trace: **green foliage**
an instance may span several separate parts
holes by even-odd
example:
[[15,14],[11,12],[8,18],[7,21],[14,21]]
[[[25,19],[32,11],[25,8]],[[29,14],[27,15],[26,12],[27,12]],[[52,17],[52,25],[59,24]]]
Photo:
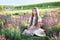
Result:
[[16,14],[12,14],[15,15],[19,15],[19,13],[14,13]]
[[4,34],[6,38],[10,40],[20,40],[21,39],[20,30],[12,28],[13,29],[9,29],[3,28],[1,33],[3,36]]
[[23,40],[51,40],[47,37],[42,37],[34,36],[26,35],[22,35],[21,38]]
[[7,9],[3,6],[0,6],[0,11],[3,10]]
[[60,33],[60,24],[57,25],[56,24],[53,28],[49,29],[46,30],[46,35],[50,37],[50,34],[54,32],[55,32],[57,36],[59,31]]
[[22,8],[25,10],[27,9],[31,9],[35,7],[42,8],[49,8],[47,7],[51,8],[56,7],[60,7],[60,2],[49,2],[51,3],[47,3],[37,4],[26,5],[22,6],[16,6],[15,9],[19,9],[18,10]]

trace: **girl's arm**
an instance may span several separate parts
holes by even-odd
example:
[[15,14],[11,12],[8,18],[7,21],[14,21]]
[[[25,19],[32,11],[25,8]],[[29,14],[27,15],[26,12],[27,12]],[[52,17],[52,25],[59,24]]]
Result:
[[30,24],[27,24],[27,28],[30,28]]
[[43,26],[42,19],[39,15],[38,20],[37,26],[39,27]]
[[28,21],[28,23],[27,28],[31,28],[30,27],[31,16]]

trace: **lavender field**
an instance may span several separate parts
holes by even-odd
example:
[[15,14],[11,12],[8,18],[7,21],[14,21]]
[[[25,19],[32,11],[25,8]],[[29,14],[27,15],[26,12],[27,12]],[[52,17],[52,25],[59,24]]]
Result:
[[[47,37],[39,37],[27,35],[22,35],[22,32],[28,27],[28,23],[29,17],[30,17],[32,12],[31,9],[25,9],[27,10],[23,9],[22,10],[20,9],[21,10],[16,9],[18,10],[14,9],[14,7],[10,8],[12,7],[7,7],[6,9],[3,5],[2,8],[0,6],[0,40],[52,40],[53,38],[56,39],[60,40],[59,37],[60,39],[60,7],[48,8],[41,8],[39,9],[39,13],[42,19],[42,22],[41,27],[45,30],[46,36]],[[53,35],[53,36],[52,37],[52,35]]]

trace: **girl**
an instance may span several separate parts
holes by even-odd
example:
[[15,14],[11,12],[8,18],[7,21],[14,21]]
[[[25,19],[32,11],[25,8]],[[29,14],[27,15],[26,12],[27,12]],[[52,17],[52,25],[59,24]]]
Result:
[[27,29],[26,28],[22,34],[29,34],[33,36],[34,35],[41,36],[45,36],[45,34],[44,30],[40,28],[40,25],[42,21],[41,17],[40,17],[38,12],[38,8],[33,8],[32,10],[32,14],[30,18],[29,19],[29,25]]

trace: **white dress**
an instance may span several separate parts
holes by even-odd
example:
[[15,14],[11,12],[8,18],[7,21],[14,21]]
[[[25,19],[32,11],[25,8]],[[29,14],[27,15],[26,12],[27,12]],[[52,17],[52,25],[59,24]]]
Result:
[[[25,29],[22,34],[25,34],[23,35],[28,34],[29,34],[33,36],[34,34],[38,36],[45,36],[45,33],[43,29],[39,28],[37,29],[31,30]],[[31,26],[30,27],[30,28],[34,27],[36,17],[33,17],[33,21]],[[38,17],[38,22],[42,22],[42,21],[41,17]],[[31,16],[29,19],[29,24],[31,20]]]

